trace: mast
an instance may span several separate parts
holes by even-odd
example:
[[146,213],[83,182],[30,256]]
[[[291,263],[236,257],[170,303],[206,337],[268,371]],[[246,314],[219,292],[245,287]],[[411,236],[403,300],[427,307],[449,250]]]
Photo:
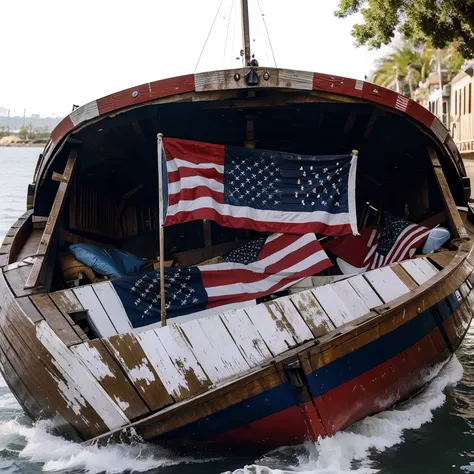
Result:
[[242,26],[243,44],[243,48],[245,60],[245,66],[249,66],[251,61],[250,42],[249,19],[248,0],[241,0],[242,14]]

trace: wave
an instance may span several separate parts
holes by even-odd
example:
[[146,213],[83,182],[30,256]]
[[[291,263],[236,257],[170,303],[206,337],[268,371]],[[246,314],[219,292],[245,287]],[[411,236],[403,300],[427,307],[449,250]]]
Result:
[[[296,472],[302,474],[371,474],[378,471],[370,459],[370,455],[374,450],[381,452],[403,441],[403,431],[411,429],[416,429],[431,421],[435,410],[443,405],[446,399],[444,389],[459,382],[463,375],[463,368],[455,355],[444,367],[438,367],[430,373],[429,378],[434,377],[430,384],[415,397],[392,409],[366,418],[355,424],[348,429],[314,443],[306,443],[296,448],[292,447],[280,448],[266,455],[252,464],[236,470],[231,474],[287,474]],[[282,462],[286,467],[282,468]]]
[[7,393],[1,396],[0,397],[0,411],[1,409],[10,410],[12,409],[17,410],[22,410],[22,408],[12,393]]
[[[17,420],[9,420],[0,424],[0,451],[6,450],[10,453],[15,452],[18,458],[26,460],[32,463],[41,463],[43,472],[83,472],[89,474],[116,474],[124,472],[144,472],[155,469],[182,464],[206,463],[217,459],[197,459],[190,457],[177,456],[166,449],[155,445],[143,443],[136,443],[131,445],[121,444],[113,444],[105,446],[91,445],[85,445],[70,441],[51,433],[52,424],[46,421],[40,421],[29,427]],[[18,449],[18,445],[25,447]]]

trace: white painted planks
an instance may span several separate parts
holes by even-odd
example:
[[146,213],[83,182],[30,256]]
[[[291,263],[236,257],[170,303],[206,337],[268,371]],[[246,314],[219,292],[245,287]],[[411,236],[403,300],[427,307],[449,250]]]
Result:
[[372,309],[383,304],[383,302],[372,288],[365,278],[361,275],[357,275],[347,280],[354,289],[367,308]]
[[432,277],[438,273],[437,269],[430,263],[424,259],[415,259],[402,262],[400,264],[406,271],[416,282],[419,285],[423,284]]
[[115,290],[110,282],[105,282],[92,285],[93,290],[99,299],[111,322],[115,329],[117,334],[131,332],[133,332],[133,328],[122,304]]
[[109,318],[100,301],[97,297],[91,286],[85,286],[76,288],[72,290],[84,308],[88,313],[89,322],[96,334],[101,337],[109,337],[118,333]]
[[363,275],[385,303],[387,303],[409,292],[409,289],[388,266],[383,268],[377,269],[367,272]]
[[301,343],[313,339],[313,335],[308,326],[288,296],[285,296],[264,304],[274,316],[274,317],[283,322],[293,336],[297,343]]
[[326,285],[321,287],[311,290],[318,301],[335,326],[338,327],[350,321],[355,318],[336,292],[333,285]]
[[293,335],[282,321],[278,319],[278,317],[273,314],[265,304],[261,304],[245,310],[254,325],[262,337],[273,356],[275,356],[295,346],[297,343]]
[[64,379],[69,382],[67,386],[59,387],[60,392],[65,399],[69,403],[73,406],[79,415],[85,399],[98,414],[110,429],[116,429],[130,422],[123,412],[88,371],[73,354],[52,330],[44,320],[36,325],[36,334],[38,339],[52,356],[52,362],[61,373]]
[[210,380],[214,383],[221,381],[239,374],[249,369],[250,367],[243,357],[218,315],[214,315],[185,323],[181,324],[180,326],[191,346],[192,351],[203,368]]
[[345,305],[349,310],[354,319],[370,312],[369,308],[365,305],[363,301],[355,290],[346,279],[345,281],[338,282],[332,285],[337,294],[340,296]]
[[236,310],[223,313],[220,317],[233,339],[238,348],[250,367],[255,367],[266,359],[270,359],[272,355],[257,329],[253,324],[247,314],[244,310]]
[[89,370],[96,379],[100,381],[109,376],[114,378],[114,375],[111,371],[109,367],[103,360],[101,355],[96,348],[88,343],[83,343],[85,344],[80,344],[70,347],[70,350],[80,358],[82,362]]
[[335,326],[323,309],[311,291],[304,291],[290,296],[289,298],[305,321],[315,337],[319,337],[335,329]]
[[181,331],[178,325],[171,325],[159,329],[141,332],[136,337],[148,359],[153,366],[170,395],[178,401],[197,393],[205,386],[209,385],[209,380],[202,367],[197,360]]

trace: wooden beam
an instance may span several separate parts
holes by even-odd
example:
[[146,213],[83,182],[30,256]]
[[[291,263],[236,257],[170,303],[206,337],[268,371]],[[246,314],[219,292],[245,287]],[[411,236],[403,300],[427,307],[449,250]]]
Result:
[[61,182],[68,182],[68,179],[62,174],[55,172],[52,173],[52,178],[50,178],[54,181]]
[[431,161],[437,182],[447,209],[447,216],[454,238],[458,238],[465,239],[469,238],[466,230],[464,226],[460,215],[453,197],[435,150],[429,146],[428,151]]
[[42,273],[45,256],[49,249],[50,242],[57,225],[59,217],[64,206],[66,196],[69,189],[69,185],[75,166],[77,154],[75,150],[72,150],[67,161],[63,175],[64,180],[60,182],[53,205],[46,224],[37,252],[37,256],[24,287],[26,289],[33,288],[39,285],[41,273]]

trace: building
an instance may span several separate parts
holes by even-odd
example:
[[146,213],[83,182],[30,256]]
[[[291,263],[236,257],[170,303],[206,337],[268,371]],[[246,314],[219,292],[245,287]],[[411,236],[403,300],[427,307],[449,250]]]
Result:
[[470,61],[465,64],[462,69],[451,81],[451,125],[449,128],[455,142],[462,154],[469,153],[474,153],[474,132],[473,109],[473,100],[474,62]]
[[439,118],[448,129],[450,128],[450,117],[451,95],[451,86],[449,83],[449,72],[445,70],[441,71],[442,89],[442,107],[440,104],[440,85],[439,74],[437,71],[431,72],[425,81],[419,85],[419,87],[416,92],[416,100],[422,105],[428,109]]

